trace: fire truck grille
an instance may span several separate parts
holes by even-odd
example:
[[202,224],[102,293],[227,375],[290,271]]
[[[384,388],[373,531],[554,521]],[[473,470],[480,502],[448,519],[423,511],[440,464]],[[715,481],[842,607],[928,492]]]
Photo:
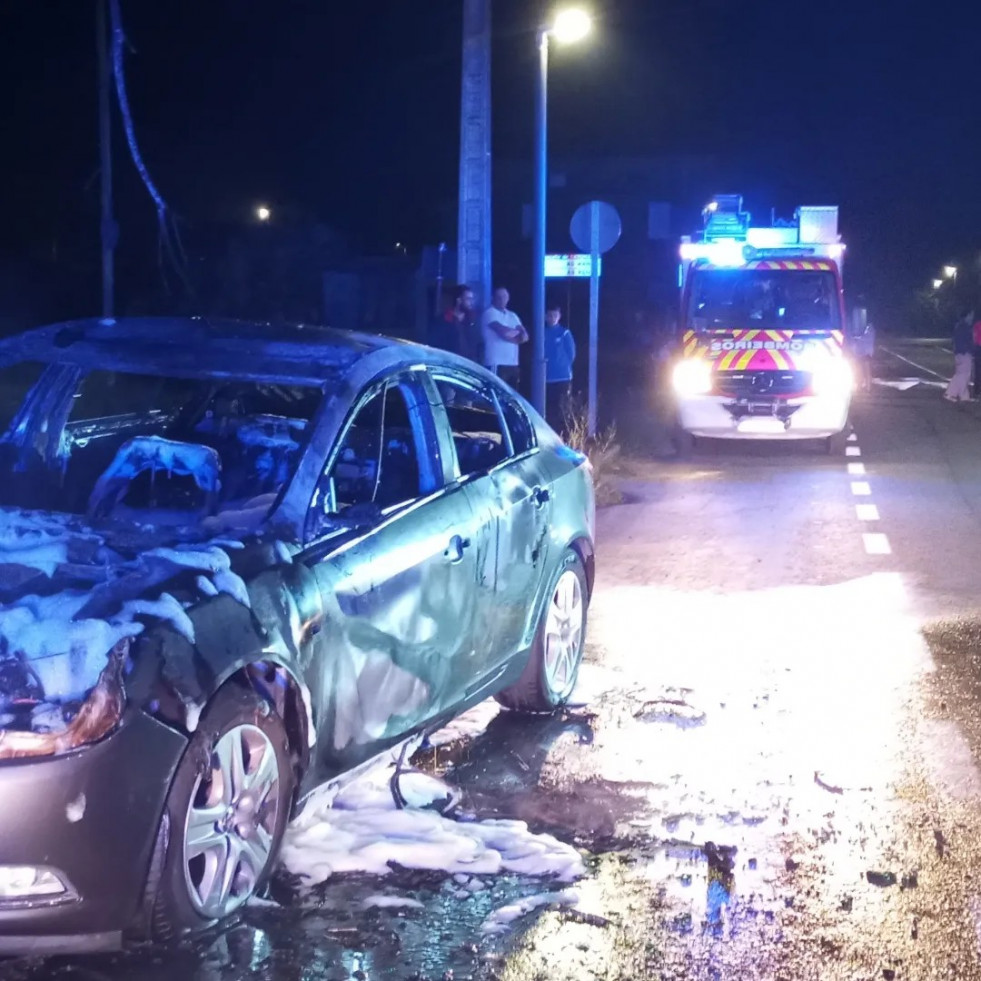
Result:
[[800,371],[784,371],[751,371],[719,372],[716,377],[714,390],[716,394],[732,398],[749,399],[796,396],[806,393],[810,382],[809,373]]

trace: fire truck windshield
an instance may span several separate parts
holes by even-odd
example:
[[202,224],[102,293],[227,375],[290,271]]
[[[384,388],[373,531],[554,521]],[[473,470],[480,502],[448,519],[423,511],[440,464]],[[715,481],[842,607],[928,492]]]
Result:
[[835,275],[832,271],[780,270],[749,268],[697,268],[692,271],[686,313],[687,325],[696,330],[750,328],[828,330],[840,328],[840,313]]

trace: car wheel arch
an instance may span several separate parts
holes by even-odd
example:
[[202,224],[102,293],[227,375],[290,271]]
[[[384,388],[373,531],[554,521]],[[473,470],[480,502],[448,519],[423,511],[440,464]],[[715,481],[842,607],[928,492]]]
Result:
[[316,732],[311,693],[306,685],[291,667],[280,660],[257,656],[238,662],[214,678],[207,691],[186,714],[181,727],[190,737],[196,728],[195,711],[198,717],[222,690],[232,686],[247,689],[259,695],[281,719],[286,732],[297,778],[297,784],[311,761]]
[[[582,563],[586,578],[586,598],[588,603],[592,596],[595,570],[595,549],[588,537],[581,535],[568,541],[556,551],[558,555],[565,556],[573,553]],[[545,609],[551,598],[551,588],[555,566],[551,566],[549,572],[542,576],[539,592],[529,611],[528,621],[523,642],[522,650],[528,651],[536,629]]]
[[576,552],[582,562],[586,575],[586,581],[588,594],[587,598],[591,598],[594,589],[595,571],[595,549],[593,544],[586,536],[580,536],[567,544],[566,549]]
[[290,667],[279,661],[267,660],[253,660],[231,675],[228,681],[246,685],[267,700],[280,717],[286,730],[290,751],[293,757],[298,786],[302,775],[309,765],[316,733],[310,692],[308,688]]

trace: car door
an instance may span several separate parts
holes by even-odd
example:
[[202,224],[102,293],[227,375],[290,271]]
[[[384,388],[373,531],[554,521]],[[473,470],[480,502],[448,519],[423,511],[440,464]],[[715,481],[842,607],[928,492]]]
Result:
[[488,674],[502,669],[513,656],[527,646],[529,625],[532,621],[548,558],[551,490],[539,471],[538,452],[532,425],[518,403],[500,387],[457,372],[434,376],[452,437],[458,469],[473,500],[473,507],[489,529],[493,527],[495,566],[493,590],[484,591],[477,615],[484,634]]
[[329,455],[308,516],[304,560],[314,567],[326,613],[320,665],[315,666],[321,720],[318,753],[323,770],[357,764],[454,707],[470,685],[476,566],[466,531],[472,520],[471,503],[461,487],[445,485],[431,408],[417,371],[387,379],[368,388],[356,402],[338,443]]

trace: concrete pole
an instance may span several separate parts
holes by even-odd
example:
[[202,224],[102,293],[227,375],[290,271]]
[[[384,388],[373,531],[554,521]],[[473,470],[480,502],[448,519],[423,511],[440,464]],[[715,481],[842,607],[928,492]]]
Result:
[[479,308],[490,303],[492,256],[491,218],[492,189],[491,180],[491,0],[463,0],[463,56],[461,98],[461,122],[459,183],[457,280],[474,288]]
[[545,282],[544,269],[546,250],[547,199],[547,93],[549,38],[547,30],[540,29],[537,38],[539,61],[536,83],[535,102],[534,187],[534,224],[532,258],[532,310],[531,337],[533,345],[532,405],[544,416],[546,408],[545,305]]
[[100,164],[101,190],[101,219],[100,226],[102,253],[102,318],[107,319],[114,317],[114,250],[116,245],[117,231],[112,208],[112,171],[110,105],[111,70],[108,53],[106,0],[97,0],[97,30]]

